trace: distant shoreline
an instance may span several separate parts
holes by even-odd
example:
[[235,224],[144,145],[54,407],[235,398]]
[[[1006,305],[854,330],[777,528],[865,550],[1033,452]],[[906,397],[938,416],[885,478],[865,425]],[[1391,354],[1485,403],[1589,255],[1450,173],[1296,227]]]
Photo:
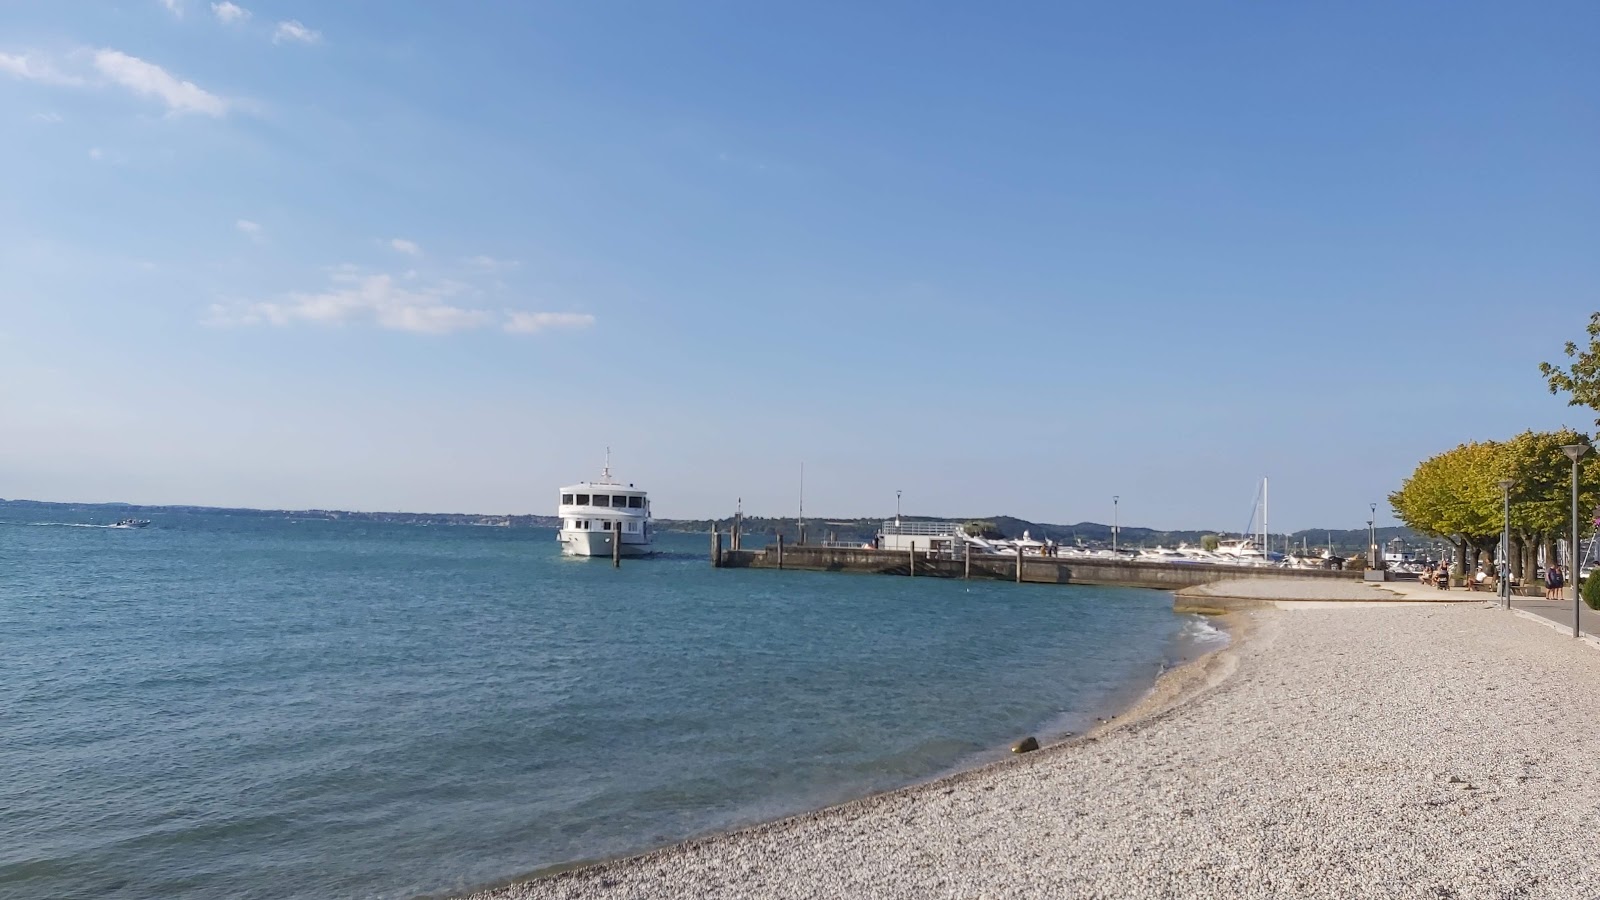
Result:
[[[518,528],[559,528],[560,518],[552,515],[485,513],[440,513],[322,509],[267,509],[179,504],[156,505],[115,502],[82,503],[0,498],[0,512],[9,509],[72,510],[121,518],[130,513],[232,516],[254,518],[289,518],[303,520],[354,521],[412,525],[491,526]],[[988,523],[1007,537],[1020,537],[1025,531],[1035,538],[1052,538],[1062,543],[1088,542],[1093,545],[1109,543],[1112,526],[1088,521],[1071,524],[1037,522],[1005,515],[932,517],[907,515],[907,521],[947,521]],[[806,536],[813,542],[831,539],[850,542],[870,540],[885,519],[881,517],[806,516]],[[1118,527],[1119,539],[1125,547],[1199,545],[1204,536],[1230,533],[1217,529],[1167,530],[1125,525]],[[1368,538],[1367,529],[1316,529],[1273,536],[1275,541],[1288,537],[1297,542],[1303,534],[1318,545],[1330,536],[1338,549],[1365,548]],[[733,516],[717,518],[655,518],[658,533],[708,533],[714,525],[724,531],[732,527]],[[799,527],[796,518],[747,515],[742,518],[744,532],[751,536],[784,534],[788,540],[794,540]],[[1421,539],[1405,527],[1384,527],[1377,530],[1381,543],[1396,537],[1413,543]]]

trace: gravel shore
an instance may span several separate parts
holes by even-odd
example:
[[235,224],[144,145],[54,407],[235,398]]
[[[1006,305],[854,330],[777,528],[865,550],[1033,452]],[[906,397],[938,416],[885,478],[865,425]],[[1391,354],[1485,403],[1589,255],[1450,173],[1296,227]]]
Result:
[[1368,606],[1346,608],[1258,609],[1231,616],[1245,639],[1178,673],[1130,724],[973,772],[751,829],[480,893],[475,898],[880,898],[1241,897],[1596,898],[1600,887],[1600,652],[1538,625],[1479,604]]

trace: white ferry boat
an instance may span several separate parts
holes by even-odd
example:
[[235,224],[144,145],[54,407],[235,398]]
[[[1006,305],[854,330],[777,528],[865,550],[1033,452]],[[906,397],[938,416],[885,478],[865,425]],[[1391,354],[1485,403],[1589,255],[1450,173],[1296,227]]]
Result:
[[651,552],[652,533],[650,508],[646,491],[614,481],[611,475],[608,451],[606,464],[599,481],[583,482],[561,488],[558,512],[561,522],[558,538],[565,556],[610,557],[613,553],[612,540],[620,540],[620,555],[627,557],[645,556]]

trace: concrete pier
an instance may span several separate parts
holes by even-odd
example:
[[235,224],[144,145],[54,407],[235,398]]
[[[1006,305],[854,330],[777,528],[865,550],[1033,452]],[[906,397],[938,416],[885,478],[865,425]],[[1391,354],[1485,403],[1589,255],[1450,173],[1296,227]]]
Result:
[[798,546],[785,546],[780,558],[775,546],[760,550],[722,550],[720,565],[725,568],[763,568],[950,578],[976,578],[1033,583],[1119,585],[1172,590],[1225,580],[1263,578],[1283,578],[1360,581],[1360,570],[1320,570],[1046,557],[1001,555],[980,555],[951,559],[897,550]]

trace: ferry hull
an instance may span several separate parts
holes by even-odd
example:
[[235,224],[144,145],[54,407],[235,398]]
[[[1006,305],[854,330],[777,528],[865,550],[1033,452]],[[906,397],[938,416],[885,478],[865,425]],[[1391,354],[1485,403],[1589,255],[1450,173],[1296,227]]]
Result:
[[[611,532],[579,531],[577,532],[561,532],[560,539],[563,555],[582,557],[601,557],[608,558],[612,557]],[[624,557],[639,557],[649,555],[652,551],[648,542],[630,540],[631,535],[624,533],[620,554]]]

